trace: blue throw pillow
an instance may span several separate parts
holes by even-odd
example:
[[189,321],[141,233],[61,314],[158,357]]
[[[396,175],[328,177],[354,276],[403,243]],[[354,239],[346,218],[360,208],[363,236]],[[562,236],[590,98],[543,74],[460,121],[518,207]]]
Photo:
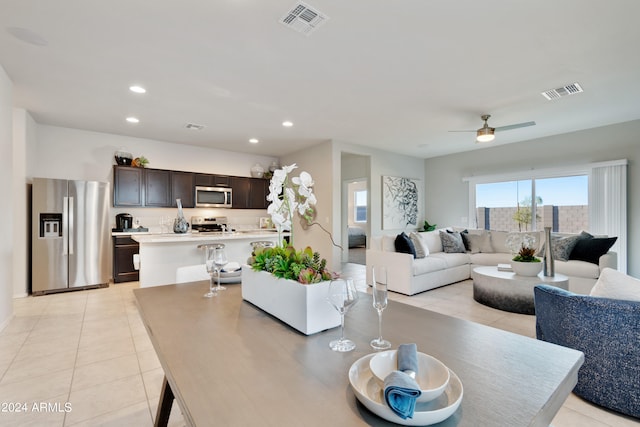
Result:
[[396,252],[412,254],[415,259],[416,257],[416,250],[414,245],[410,238],[403,232],[396,236],[395,243],[395,248]]

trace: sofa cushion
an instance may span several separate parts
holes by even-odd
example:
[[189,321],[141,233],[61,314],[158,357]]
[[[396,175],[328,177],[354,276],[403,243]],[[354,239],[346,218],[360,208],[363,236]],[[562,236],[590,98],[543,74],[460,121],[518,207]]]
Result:
[[506,245],[506,240],[509,233],[502,231],[490,231],[490,235],[492,247],[494,252],[499,253],[512,253]]
[[554,271],[557,273],[572,277],[584,278],[596,280],[600,274],[600,269],[598,265],[582,261],[572,260],[566,261],[554,260]]
[[382,245],[381,250],[384,251],[390,252],[394,252],[396,251],[395,246],[395,236],[391,235],[384,235],[382,239]]
[[415,259],[412,264],[412,271],[414,276],[417,276],[437,271],[445,270],[447,268],[447,264],[444,259],[437,257],[431,256],[420,259]]
[[439,253],[430,254],[429,258],[436,258],[444,261],[446,268],[451,268],[460,266],[470,264],[470,256],[467,252],[461,253],[451,253],[441,252]]
[[476,234],[466,233],[462,234],[463,240],[466,242],[467,250],[472,253],[493,253],[494,251],[491,242],[491,238],[489,234],[485,232],[481,234]]
[[416,254],[415,258],[423,258],[429,254],[427,245],[423,243],[420,233],[416,232],[409,232],[409,236],[415,248]]
[[395,241],[395,248],[396,252],[411,254],[416,259],[416,251],[414,246],[410,238],[403,232],[396,236]]
[[611,268],[604,268],[594,287],[592,289],[590,295],[592,296],[609,298],[623,300],[640,301],[640,280],[627,275]]
[[496,266],[499,264],[510,264],[512,259],[512,255],[508,253],[477,253],[473,254],[470,254],[471,264],[479,266]]
[[423,240],[426,244],[430,253],[439,252],[443,252],[443,249],[438,229],[434,231],[420,233]]
[[583,232],[584,237],[578,240],[570,254],[569,259],[574,260],[579,260],[589,262],[597,265],[601,256],[608,252],[616,241],[618,237],[596,238],[589,233]]
[[445,253],[462,253],[466,252],[462,238],[459,232],[455,231],[439,231],[440,237],[442,244],[443,249]]

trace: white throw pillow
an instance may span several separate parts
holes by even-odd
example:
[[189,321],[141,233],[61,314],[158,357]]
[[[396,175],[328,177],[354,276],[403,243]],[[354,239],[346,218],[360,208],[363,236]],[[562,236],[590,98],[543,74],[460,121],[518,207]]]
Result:
[[601,297],[621,300],[640,301],[640,280],[627,275],[611,268],[604,268],[601,273],[599,278],[590,293],[591,296]]
[[416,233],[420,239],[423,249],[425,253],[425,257],[429,256],[430,252],[430,251],[425,234],[427,233],[423,232],[418,232]]
[[409,235],[410,238],[413,243],[416,250],[416,259],[425,258],[429,253],[427,245],[423,241],[421,236],[419,232],[410,232]]

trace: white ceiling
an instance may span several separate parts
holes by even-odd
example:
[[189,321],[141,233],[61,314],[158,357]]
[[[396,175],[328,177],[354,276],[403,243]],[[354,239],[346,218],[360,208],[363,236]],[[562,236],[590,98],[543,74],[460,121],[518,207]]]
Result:
[[[538,125],[499,133],[492,146],[627,121],[640,119],[639,0],[586,0],[311,0],[307,3],[330,18],[308,37],[278,23],[295,4],[293,0],[122,0],[96,1],[0,0],[0,62],[14,83],[14,106],[27,109],[39,123],[266,155],[280,156],[329,139],[375,147],[424,158],[487,147],[476,143],[474,133],[452,133],[448,130],[480,128],[480,114],[491,113],[490,125],[496,127],[534,120]],[[585,92],[548,102],[540,92],[578,81]],[[148,88],[146,95],[135,95],[127,90],[134,83]],[[185,129],[186,122],[206,125],[202,131]],[[139,117],[140,123],[132,126],[123,119],[131,115]],[[293,128],[281,127],[282,120],[292,120]],[[19,28],[19,38],[11,34],[8,28]],[[251,137],[259,138],[260,144],[248,144]]]

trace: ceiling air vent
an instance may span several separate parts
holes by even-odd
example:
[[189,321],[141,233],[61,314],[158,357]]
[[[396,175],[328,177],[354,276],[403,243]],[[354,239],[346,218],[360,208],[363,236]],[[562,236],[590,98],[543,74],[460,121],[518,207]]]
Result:
[[306,35],[309,35],[317,29],[324,22],[329,19],[325,14],[302,2],[298,2],[281,18],[280,22],[284,25]]
[[185,128],[195,130],[201,130],[206,126],[197,124],[191,123],[187,123],[185,126]]
[[551,100],[557,99],[562,97],[579,93],[584,91],[578,83],[573,83],[562,87],[545,91],[541,93],[546,99]]

